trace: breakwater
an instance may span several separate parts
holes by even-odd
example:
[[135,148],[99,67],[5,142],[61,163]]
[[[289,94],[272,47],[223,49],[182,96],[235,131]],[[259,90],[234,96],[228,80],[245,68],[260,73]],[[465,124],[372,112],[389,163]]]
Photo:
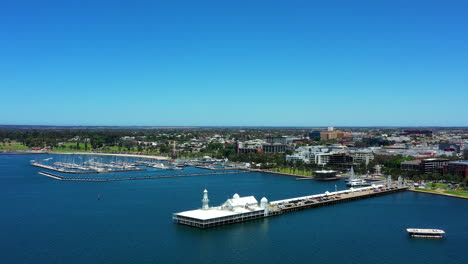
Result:
[[118,181],[141,180],[166,178],[189,177],[201,176],[214,175],[231,174],[248,173],[248,171],[232,171],[220,172],[202,173],[182,174],[168,175],[146,176],[135,177],[117,178],[108,178],[88,177],[90,178],[82,177],[75,177],[73,178],[69,177],[65,177],[55,174],[49,172],[41,171],[39,174],[52,178],[59,180],[68,181],[84,181],[101,182]]

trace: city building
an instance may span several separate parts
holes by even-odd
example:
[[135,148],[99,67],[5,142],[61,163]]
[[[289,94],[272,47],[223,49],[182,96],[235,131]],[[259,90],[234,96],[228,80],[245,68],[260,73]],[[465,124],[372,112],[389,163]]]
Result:
[[309,133],[309,138],[313,140],[320,140],[321,138],[321,131],[316,131],[318,130],[314,131],[313,131]]
[[333,130],[331,131],[322,131],[320,134],[320,139],[323,140],[341,139],[345,137],[351,137],[351,135],[349,133],[337,130]]
[[429,130],[404,130],[404,132],[400,134],[402,135],[417,136],[424,137],[432,137],[433,132]]
[[287,161],[294,162],[301,161],[305,163],[309,163],[309,158],[307,158],[300,153],[296,153],[298,154],[288,155],[286,155],[285,160]]
[[346,153],[336,153],[329,155],[329,157],[328,164],[331,165],[346,168],[350,168],[355,165],[353,162],[353,158],[349,155]]
[[243,142],[238,142],[235,146],[236,149],[238,153],[254,153],[263,151],[263,144],[265,144],[265,141],[261,140],[251,140]]
[[270,144],[287,144],[288,142],[288,137],[286,136],[267,136],[266,138],[266,142]]
[[366,166],[374,159],[374,155],[372,151],[371,150],[363,149],[361,150],[354,150],[350,152],[351,157],[353,158],[353,162],[356,163],[362,163],[366,165]]
[[419,173],[423,174],[434,173],[438,173],[443,174],[444,170],[444,167],[447,166],[448,160],[446,159],[431,158],[429,159],[425,159],[409,161],[405,161],[400,164],[402,170],[412,170],[419,171]]
[[439,150],[445,151],[449,151],[453,152],[460,153],[461,149],[461,144],[454,144],[446,143],[442,143],[440,144],[439,145]]
[[400,163],[400,168],[403,170],[420,171],[420,168],[421,160],[413,160],[409,161],[404,161]]
[[446,167],[445,172],[446,173],[454,175],[459,175],[465,178],[468,178],[468,160],[460,160],[458,161],[452,161],[448,162]]
[[291,147],[285,144],[281,144],[275,143],[277,144],[266,144],[262,145],[262,151],[265,152],[279,153],[286,152],[286,150],[290,149]]

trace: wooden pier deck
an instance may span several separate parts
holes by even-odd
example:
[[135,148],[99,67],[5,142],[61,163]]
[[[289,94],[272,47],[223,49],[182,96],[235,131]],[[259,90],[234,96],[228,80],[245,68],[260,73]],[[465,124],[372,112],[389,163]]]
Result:
[[407,190],[408,188],[405,186],[400,187],[394,186],[390,188],[387,187],[371,189],[363,191],[354,191],[349,190],[338,195],[332,195],[328,196],[324,195],[319,195],[303,197],[289,199],[284,202],[282,201],[274,201],[269,204],[274,208],[282,210],[283,213],[324,206],[342,203],[362,199],[384,195]]

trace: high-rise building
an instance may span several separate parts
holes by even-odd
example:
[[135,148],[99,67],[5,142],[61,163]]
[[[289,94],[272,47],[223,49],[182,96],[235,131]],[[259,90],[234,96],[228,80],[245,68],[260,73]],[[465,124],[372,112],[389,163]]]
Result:
[[309,133],[309,138],[313,140],[320,140],[321,136],[321,131],[316,131],[318,130],[314,131],[313,131]]
[[451,161],[447,163],[447,166],[445,172],[453,175],[459,175],[463,177],[464,178],[468,178],[468,160],[460,160],[458,161]]
[[334,131],[324,131],[320,133],[320,139],[323,140],[340,139],[344,138],[345,137],[350,137],[350,134],[347,132],[345,132],[337,130],[332,130]]

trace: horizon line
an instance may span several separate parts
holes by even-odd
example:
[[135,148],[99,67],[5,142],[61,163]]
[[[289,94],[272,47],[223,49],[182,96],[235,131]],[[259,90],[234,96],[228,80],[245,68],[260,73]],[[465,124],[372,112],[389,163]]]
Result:
[[120,128],[118,127],[127,128],[214,128],[218,127],[221,128],[225,127],[232,128],[297,128],[325,128],[329,127],[340,128],[417,128],[415,127],[424,128],[468,128],[468,125],[452,125],[448,126],[432,125],[419,125],[415,126],[403,125],[348,125],[343,126],[339,125],[319,125],[307,126],[301,125],[297,126],[289,125],[48,125],[26,124],[0,124],[0,127],[61,127],[65,128],[70,127],[84,127],[82,128],[90,127],[94,128],[98,127],[111,128]]

